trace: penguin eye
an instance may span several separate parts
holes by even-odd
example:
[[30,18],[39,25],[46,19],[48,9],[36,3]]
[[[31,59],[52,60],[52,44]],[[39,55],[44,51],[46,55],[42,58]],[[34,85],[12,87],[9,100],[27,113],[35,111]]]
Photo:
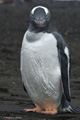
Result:
[[31,17],[34,19],[34,16],[33,13]]
[[47,19],[48,17],[46,14],[45,18]]

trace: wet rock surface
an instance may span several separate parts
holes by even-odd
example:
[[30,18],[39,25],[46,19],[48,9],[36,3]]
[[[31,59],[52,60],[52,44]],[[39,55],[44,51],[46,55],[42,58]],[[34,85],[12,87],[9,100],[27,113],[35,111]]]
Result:
[[42,5],[47,6],[50,10],[52,15],[51,22],[58,30],[63,35],[67,42],[71,53],[72,64],[71,77],[71,96],[72,100],[71,104],[74,108],[79,109],[80,109],[80,2],[52,2],[54,1],[50,0],[43,1],[33,0],[33,2],[27,2],[23,4],[19,4],[17,3],[14,5],[0,5],[0,120],[7,119],[4,117],[13,117],[13,119],[30,120],[78,120],[80,119],[80,115],[62,114],[54,115],[47,115],[29,112],[30,113],[26,113],[23,109],[27,107],[27,108],[31,108],[35,106],[34,105],[27,93],[24,92],[21,78],[20,69],[20,53],[23,36],[29,24],[29,15],[30,11],[34,6],[38,5]]

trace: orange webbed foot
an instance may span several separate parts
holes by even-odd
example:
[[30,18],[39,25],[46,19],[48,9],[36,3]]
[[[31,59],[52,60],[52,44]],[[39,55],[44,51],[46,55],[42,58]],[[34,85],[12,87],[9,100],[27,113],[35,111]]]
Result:
[[36,108],[32,108],[34,109],[23,109],[27,112],[31,112],[29,111],[34,112],[36,111]]
[[47,114],[53,114],[51,115],[57,114],[57,109],[52,109],[54,110],[50,110],[42,111],[42,113]]
[[37,108],[29,109],[24,109],[26,113],[27,112],[37,112],[47,114],[53,114],[51,115],[57,114],[57,109],[56,108],[51,110],[45,110],[45,111],[41,109],[37,104],[36,107]]
[[35,107],[37,108],[29,109],[23,109],[27,112],[41,112],[41,108],[38,106]]

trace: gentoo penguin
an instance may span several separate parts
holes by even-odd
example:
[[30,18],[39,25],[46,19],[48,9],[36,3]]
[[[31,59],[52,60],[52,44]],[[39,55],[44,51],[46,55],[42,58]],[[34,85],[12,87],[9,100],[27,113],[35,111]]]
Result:
[[21,69],[22,79],[24,86],[25,89],[28,93],[30,97],[34,103],[36,107],[32,109],[25,109],[25,111],[34,111],[49,114],[56,114],[59,110],[61,111],[73,113],[77,113],[77,111],[71,108],[71,106],[67,103],[71,101],[70,92],[70,82],[69,78],[70,68],[70,55],[68,47],[66,43],[61,34],[59,34],[56,30],[51,27],[50,22],[51,14],[50,16],[50,12],[46,7],[40,6],[38,6],[33,8],[30,14],[30,23],[28,29],[25,34],[23,39],[21,51]]

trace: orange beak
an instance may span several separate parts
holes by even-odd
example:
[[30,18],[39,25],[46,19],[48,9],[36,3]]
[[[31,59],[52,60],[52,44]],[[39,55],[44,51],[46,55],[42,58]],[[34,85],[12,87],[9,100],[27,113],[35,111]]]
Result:
[[40,24],[42,24],[42,22],[44,21],[40,20]]
[[39,20],[36,21],[38,25],[39,23],[42,24],[43,20],[40,20],[40,23]]

